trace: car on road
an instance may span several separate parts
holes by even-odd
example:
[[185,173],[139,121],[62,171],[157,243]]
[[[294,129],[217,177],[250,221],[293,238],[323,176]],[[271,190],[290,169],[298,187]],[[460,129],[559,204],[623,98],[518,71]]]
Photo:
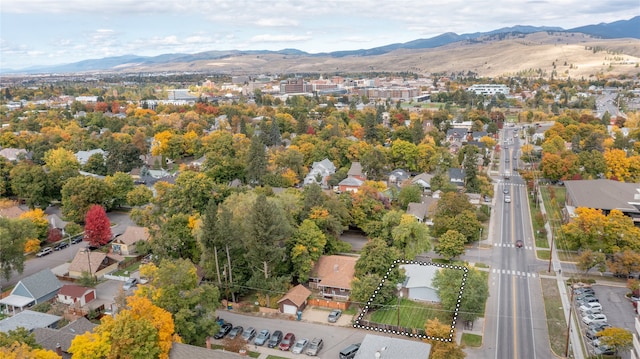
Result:
[[277,331],[274,331],[267,345],[270,348],[274,348],[278,346],[282,340],[283,336],[283,332],[279,330],[275,330]]
[[123,290],[127,291],[133,288],[134,287],[136,287],[138,280],[135,278],[129,278],[123,285]]
[[357,344],[352,344],[343,349],[339,352],[339,358],[342,359],[353,359],[357,353],[361,344],[359,343],[355,343]]
[[214,335],[214,339],[221,339],[225,337],[231,330],[233,326],[232,324],[227,322],[228,323],[223,323],[220,327],[219,331]]
[[69,246],[69,242],[65,241],[61,241],[54,247],[54,251],[58,251],[68,247]]
[[241,326],[235,326],[237,327],[233,327],[229,333],[228,336],[229,339],[233,339],[238,336],[241,336],[243,332],[243,327]]
[[523,241],[522,240],[518,240],[515,242],[515,246],[518,248],[522,248],[524,245]]
[[328,322],[332,323],[336,323],[339,318],[341,317],[342,313],[342,311],[338,309],[333,309],[328,316]]
[[503,193],[505,194],[509,194],[509,188],[505,186],[503,189]]
[[323,340],[320,338],[314,338],[310,343],[305,353],[310,356],[317,356],[323,346]]
[[53,252],[53,249],[50,247],[44,247],[46,248],[42,248],[38,253],[37,251],[36,257],[42,257],[47,255]]
[[607,323],[607,318],[605,314],[600,313],[598,314],[593,314],[585,316],[582,319],[583,323],[587,324],[588,325],[594,323],[598,323],[602,324]]
[[243,332],[242,337],[245,341],[250,342],[256,335],[256,329],[252,327],[249,327]]
[[259,332],[254,341],[254,345],[260,346],[264,345],[267,340],[269,340],[270,336],[270,332],[268,329],[264,329]]
[[293,333],[289,332],[284,337],[282,341],[278,346],[280,350],[284,351],[288,351],[294,344],[296,340],[295,336]]
[[291,352],[295,354],[299,354],[303,352],[307,347],[309,342],[309,340],[305,338],[303,338],[296,341],[296,342],[291,349]]
[[504,198],[504,202],[507,203],[511,203],[511,199],[510,195],[505,195]]

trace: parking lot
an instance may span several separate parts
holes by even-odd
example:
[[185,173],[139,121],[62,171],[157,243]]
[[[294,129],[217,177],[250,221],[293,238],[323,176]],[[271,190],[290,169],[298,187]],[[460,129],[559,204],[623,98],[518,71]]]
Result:
[[[623,328],[633,333],[635,329],[635,311],[633,305],[625,296],[630,290],[624,287],[595,284],[592,288],[602,307],[602,313],[606,315],[607,319],[607,323],[613,327]],[[579,305],[575,303],[575,297],[574,302],[576,313],[579,318],[581,329],[586,346],[590,353],[593,353],[594,348],[592,344],[592,340],[587,338],[585,335],[587,327],[582,321],[582,315],[578,309]],[[624,359],[628,353],[620,353]]]

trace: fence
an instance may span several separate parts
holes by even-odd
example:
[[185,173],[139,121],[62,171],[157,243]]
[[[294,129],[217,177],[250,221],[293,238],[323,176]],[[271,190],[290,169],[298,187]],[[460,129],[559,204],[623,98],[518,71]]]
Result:
[[126,276],[119,276],[107,274],[106,275],[105,273],[104,278],[114,280],[122,281],[124,282],[128,280],[130,278]]
[[308,300],[308,305],[314,306],[325,307],[333,309],[338,309],[345,310],[349,307],[350,303],[351,302],[341,302],[323,299],[311,298],[309,299]]
[[400,326],[386,324],[371,322],[367,320],[360,320],[359,324],[364,327],[368,329],[382,331],[395,331],[405,333],[412,333],[415,335],[426,335],[425,329],[420,329],[404,327]]

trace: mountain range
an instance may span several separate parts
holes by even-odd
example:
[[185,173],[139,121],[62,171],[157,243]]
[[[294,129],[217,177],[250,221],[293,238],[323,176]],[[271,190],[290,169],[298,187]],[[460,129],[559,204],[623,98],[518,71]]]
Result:
[[[395,43],[375,48],[312,54],[295,49],[285,49],[277,51],[259,50],[242,51],[238,50],[216,51],[209,51],[192,54],[179,53],[148,56],[128,55],[86,60],[63,65],[34,67],[20,70],[0,69],[4,73],[68,73],[91,72],[129,72],[178,71],[182,68],[194,71],[207,69],[213,71],[217,68],[223,72],[240,72],[275,71],[279,67],[274,64],[269,68],[257,68],[253,71],[241,61],[235,66],[226,66],[225,59],[267,58],[271,61],[276,59],[287,60],[295,58],[301,61],[305,59],[317,63],[320,59],[322,63],[341,64],[340,59],[358,58],[364,63],[369,62],[376,57],[404,51],[436,49],[457,44],[471,46],[475,44],[487,44],[501,40],[519,38],[532,34],[545,33],[551,36],[568,36],[568,34],[583,34],[588,39],[598,42],[614,39],[640,39],[640,15],[627,20],[590,25],[569,29],[554,27],[515,26],[502,28],[487,32],[478,32],[459,35],[451,32],[426,39],[419,39],[403,43]],[[281,68],[285,71],[291,65],[291,61],[283,61]],[[210,61],[222,61],[211,66]],[[386,68],[377,68],[378,71],[386,71]],[[373,70],[370,65],[365,70]],[[364,58],[372,58],[363,62]],[[328,71],[323,67],[320,71]]]

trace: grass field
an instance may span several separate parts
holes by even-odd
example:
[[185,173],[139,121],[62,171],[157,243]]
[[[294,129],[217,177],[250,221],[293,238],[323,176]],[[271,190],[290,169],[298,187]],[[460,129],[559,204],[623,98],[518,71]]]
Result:
[[463,344],[467,347],[471,347],[476,348],[481,346],[482,344],[482,336],[474,334],[468,333],[463,333],[462,336],[462,344]]
[[[440,309],[440,305],[423,303],[413,301],[406,298],[402,298],[400,308],[400,326],[408,328],[424,329],[426,320],[438,317],[442,323],[450,323],[452,319],[450,315]],[[393,325],[398,325],[398,312],[397,305],[392,304],[384,308],[377,310],[371,314],[371,321],[377,323]]]
[[541,283],[545,307],[546,319],[549,334],[551,350],[557,355],[564,354],[566,333],[567,327],[562,307],[562,304],[556,279],[547,279],[541,278]]
[[543,260],[549,260],[551,254],[549,250],[536,250],[536,252],[538,259]]

